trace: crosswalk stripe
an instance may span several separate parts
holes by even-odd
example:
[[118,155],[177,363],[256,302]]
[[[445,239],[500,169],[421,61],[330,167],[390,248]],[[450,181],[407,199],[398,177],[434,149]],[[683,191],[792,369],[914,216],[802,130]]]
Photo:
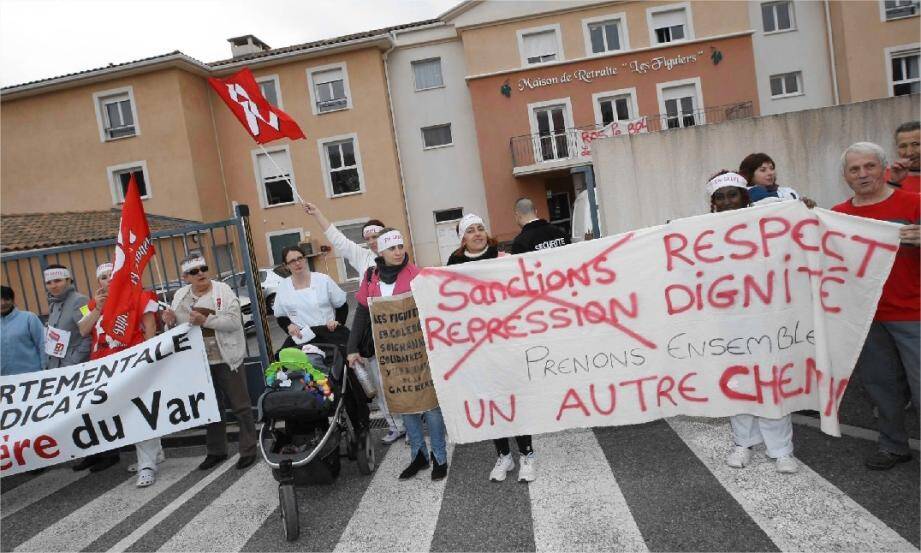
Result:
[[[344,531],[335,552],[367,551],[429,551],[435,529],[447,480],[431,481],[428,471],[423,471],[413,479],[406,481],[398,481],[398,475],[410,461],[409,446],[399,440],[390,446],[390,450],[379,467]],[[453,449],[450,444],[447,453],[450,467]]]
[[73,471],[70,466],[59,466],[51,469],[8,491],[4,490],[0,500],[0,513],[5,518],[17,512],[54,493],[89,474],[89,471]]
[[724,459],[730,444],[729,424],[723,419],[695,419],[680,417],[668,420],[669,424],[713,474],[724,488],[738,501],[778,547],[784,551],[824,550],[829,551],[857,551],[870,549],[880,551],[911,551],[915,547],[807,466],[801,463],[797,474],[777,474],[772,461],[756,450],[750,465],[744,469],[734,469],[725,464]]
[[278,506],[277,484],[268,466],[261,463],[252,468],[197,515],[166,543],[160,549],[164,551],[240,551],[249,538],[273,512]]
[[213,470],[210,474],[191,487],[143,524],[110,548],[110,551],[120,552],[125,551],[133,544],[193,497],[208,485],[233,467],[239,455],[235,455]]
[[[58,521],[16,548],[15,551],[79,551],[92,542],[98,532],[104,532],[115,525],[126,516],[152,499],[164,489],[184,476],[193,468],[196,460],[195,459],[170,459],[160,465],[160,472],[158,481],[154,486],[138,489],[134,478],[130,478]],[[92,528],[94,532],[87,532],[87,528]]]
[[563,551],[647,551],[646,545],[602,450],[592,431],[579,429],[550,435],[534,436],[538,467],[537,479],[529,485],[535,546],[538,552]]

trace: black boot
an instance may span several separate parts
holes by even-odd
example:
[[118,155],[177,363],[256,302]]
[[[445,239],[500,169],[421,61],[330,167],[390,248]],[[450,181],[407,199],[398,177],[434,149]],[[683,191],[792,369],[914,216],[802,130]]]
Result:
[[432,470],[431,477],[432,480],[441,480],[447,476],[447,470],[448,468],[447,459],[445,463],[441,464],[438,463],[433,452],[431,455]]
[[403,470],[399,476],[401,480],[412,478],[421,470],[429,467],[429,462],[420,450],[407,468]]

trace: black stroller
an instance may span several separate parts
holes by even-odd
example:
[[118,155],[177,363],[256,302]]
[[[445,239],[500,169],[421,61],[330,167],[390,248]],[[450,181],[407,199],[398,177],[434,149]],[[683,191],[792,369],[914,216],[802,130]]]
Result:
[[287,541],[295,541],[299,534],[299,518],[295,487],[315,484],[329,484],[335,480],[341,469],[341,450],[344,446],[346,457],[357,462],[360,474],[369,475],[376,469],[375,451],[370,433],[368,399],[356,377],[347,366],[341,345],[314,343],[325,355],[307,354],[296,348],[281,349],[278,361],[271,365],[266,390],[260,397],[258,403],[259,419],[263,424],[260,430],[259,450],[279,484],[280,509]]

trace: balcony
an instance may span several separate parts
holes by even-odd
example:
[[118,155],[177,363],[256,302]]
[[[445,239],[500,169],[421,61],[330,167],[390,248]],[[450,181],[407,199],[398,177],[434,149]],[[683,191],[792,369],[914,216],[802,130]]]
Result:
[[753,117],[753,102],[744,102],[693,111],[651,115],[629,123],[620,121],[617,127],[594,125],[568,128],[559,132],[518,136],[510,139],[510,146],[513,162],[513,174],[518,175],[541,172],[591,163],[591,142],[596,139],[623,134],[638,134],[648,132],[656,132]]

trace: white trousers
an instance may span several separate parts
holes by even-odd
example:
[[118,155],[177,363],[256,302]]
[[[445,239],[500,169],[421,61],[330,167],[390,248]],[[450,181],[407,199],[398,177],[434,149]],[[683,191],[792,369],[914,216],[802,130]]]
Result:
[[161,441],[158,437],[135,444],[136,453],[138,462],[138,471],[145,469],[151,469],[157,472],[157,465],[156,461],[158,454],[162,451]]
[[387,421],[388,427],[390,431],[404,432],[404,424],[400,415],[390,415],[384,396],[384,390],[382,384],[382,379],[379,365],[375,356],[370,359],[371,369],[369,373],[377,390],[377,394],[376,399],[378,407],[385,421]]
[[744,447],[750,447],[764,442],[768,457],[775,458],[792,455],[793,451],[793,432],[791,415],[787,415],[778,419],[774,419],[745,414],[730,416],[730,423],[735,444]]

